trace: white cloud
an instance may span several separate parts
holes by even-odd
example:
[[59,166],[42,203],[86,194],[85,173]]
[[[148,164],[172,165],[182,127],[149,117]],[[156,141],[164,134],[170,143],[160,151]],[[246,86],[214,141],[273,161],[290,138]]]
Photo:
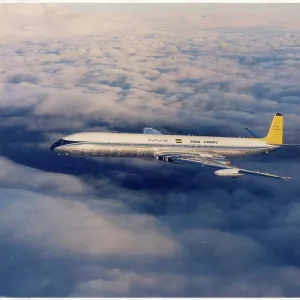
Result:
[[169,273],[146,273],[140,274],[133,272],[127,272],[117,269],[112,269],[104,276],[107,278],[96,279],[79,284],[77,290],[69,296],[74,297],[88,296],[89,297],[96,297],[100,295],[103,297],[108,297],[113,294],[114,295],[120,297],[131,294],[142,295],[146,293],[148,297],[152,295],[165,295],[181,293],[186,285],[187,278],[183,276]]
[[[298,32],[291,34],[270,33],[266,39],[253,29],[249,34],[237,34],[231,31],[221,35],[208,24],[203,31],[198,12],[186,14],[184,9],[179,13],[176,9],[169,11],[175,15],[167,21],[160,15],[139,14],[132,11],[125,14],[99,11],[87,12],[76,11],[76,18],[68,6],[51,6],[38,7],[34,13],[26,10],[22,13],[29,23],[41,22],[40,16],[46,14],[43,30],[51,29],[41,44],[38,34],[35,43],[6,44],[3,48],[6,58],[3,62],[1,80],[3,93],[0,104],[1,108],[24,107],[31,109],[32,114],[38,116],[66,116],[70,118],[80,115],[77,119],[76,128],[85,127],[85,122],[92,119],[110,123],[113,127],[119,125],[131,127],[141,123],[149,125],[158,123],[162,126],[171,126],[180,123],[196,128],[222,115],[222,125],[232,117],[223,111],[243,111],[249,119],[254,112],[260,115],[257,126],[267,126],[264,115],[268,113],[269,119],[275,110],[281,111],[290,117],[292,113],[298,112],[298,106],[284,104],[280,101],[291,93],[290,83],[298,82],[299,72],[297,64],[290,64],[291,59],[296,63],[297,55],[290,46],[296,44]],[[51,36],[53,22],[59,24],[69,18],[76,25],[73,31],[67,31],[67,38]],[[87,19],[91,22],[104,22],[107,18],[114,36],[107,36],[104,26],[97,26],[97,35],[88,27],[82,26]],[[128,18],[137,31],[133,31],[122,22]],[[262,99],[260,95],[262,86],[269,90]],[[184,16],[188,16],[183,26],[176,22]],[[86,29],[85,33],[74,30],[79,26]],[[186,34],[175,34],[179,26]],[[17,6],[11,6],[12,12],[18,11]],[[278,61],[272,59],[273,55],[280,56]],[[11,20],[9,12],[6,17],[7,21]],[[2,6],[2,14],[6,10],[6,6]],[[279,81],[282,90],[277,90]],[[163,23],[167,30],[161,29]],[[229,21],[224,17],[223,23]],[[65,30],[58,30],[59,34]],[[238,26],[233,24],[227,26]]]
[[169,257],[179,252],[179,245],[164,233],[164,229],[160,227],[159,222],[152,217],[144,215],[139,215],[132,213],[127,209],[115,207],[112,211],[109,205],[105,205],[105,201],[109,202],[109,199],[99,199],[98,203],[93,202],[92,209],[88,207],[88,197],[84,200],[87,204],[79,203],[76,199],[68,198],[53,197],[23,190],[14,190],[1,188],[1,233],[10,232],[13,239],[46,252],[51,256],[51,251],[66,255],[66,251],[75,254],[82,254],[103,257],[103,255],[110,256],[117,256],[121,258],[130,256],[155,257]]
[[90,187],[77,178],[69,175],[64,174],[46,173],[40,170],[27,167],[16,164],[3,157],[0,157],[0,185],[4,187],[16,189],[23,189],[35,191],[44,191],[52,192],[60,194],[73,194],[80,195],[88,193],[92,191]]

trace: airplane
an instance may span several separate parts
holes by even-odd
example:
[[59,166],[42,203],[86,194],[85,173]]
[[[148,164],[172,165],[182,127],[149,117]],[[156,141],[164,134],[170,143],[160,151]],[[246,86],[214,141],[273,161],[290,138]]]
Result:
[[77,133],[66,136],[56,141],[49,149],[61,155],[96,157],[127,157],[156,158],[157,160],[171,163],[191,165],[216,169],[214,175],[234,178],[246,175],[255,175],[278,179],[287,180],[292,178],[267,173],[267,172],[254,171],[232,166],[228,158],[232,157],[250,155],[261,153],[266,153],[285,146],[300,146],[300,144],[283,144],[283,114],[276,113],[269,128],[268,134],[264,137],[258,135],[248,128],[244,128],[251,134],[251,138],[237,137],[232,138],[228,137],[196,136],[184,135],[166,135],[155,129],[145,127],[142,134],[99,132],[89,132]]

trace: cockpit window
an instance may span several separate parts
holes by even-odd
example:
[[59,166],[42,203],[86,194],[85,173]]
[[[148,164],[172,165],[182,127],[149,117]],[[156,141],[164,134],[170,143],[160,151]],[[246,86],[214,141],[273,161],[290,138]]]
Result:
[[59,146],[63,145],[65,141],[63,139],[59,139],[56,143],[57,146]]
[[57,147],[70,144],[79,143],[76,141],[70,141],[62,139],[60,139],[54,143],[51,147],[50,149],[53,150]]

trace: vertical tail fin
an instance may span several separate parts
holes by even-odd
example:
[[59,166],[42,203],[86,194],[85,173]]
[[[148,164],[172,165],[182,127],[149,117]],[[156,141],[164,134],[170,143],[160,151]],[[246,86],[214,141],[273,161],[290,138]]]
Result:
[[283,115],[279,113],[276,113],[274,116],[267,135],[263,140],[264,140],[269,144],[279,145],[283,144]]

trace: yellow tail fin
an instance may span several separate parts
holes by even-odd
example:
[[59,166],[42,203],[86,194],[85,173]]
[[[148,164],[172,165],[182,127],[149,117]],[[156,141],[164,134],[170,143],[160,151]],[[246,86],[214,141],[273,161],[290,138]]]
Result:
[[283,115],[279,113],[276,113],[274,116],[267,135],[263,140],[267,142],[269,144],[279,145],[283,144]]

